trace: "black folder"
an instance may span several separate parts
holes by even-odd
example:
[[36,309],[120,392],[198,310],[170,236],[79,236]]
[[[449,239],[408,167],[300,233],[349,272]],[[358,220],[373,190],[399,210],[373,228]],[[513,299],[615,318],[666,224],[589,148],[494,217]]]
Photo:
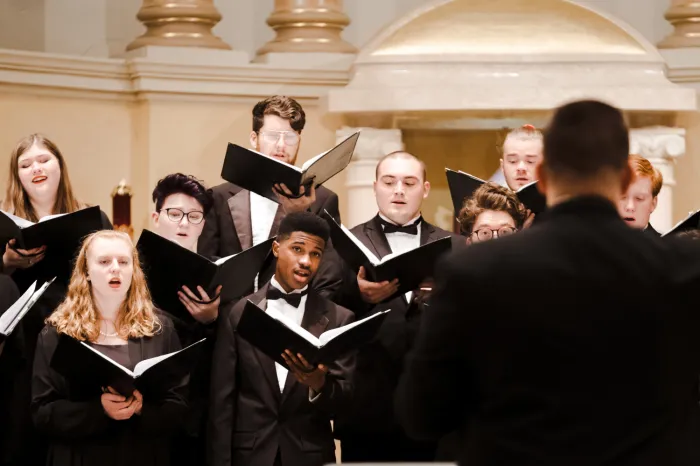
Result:
[[700,229],[700,210],[690,213],[687,217],[676,224],[670,230],[660,236],[664,237],[666,236],[670,236],[686,231],[691,230],[695,230]]
[[197,286],[203,287],[211,299],[216,299],[215,293],[217,286],[222,285],[221,302],[227,302],[240,299],[253,287],[254,280],[271,251],[273,237],[240,253],[213,261],[181,246],[148,230],[143,230],[137,244],[140,256],[143,263],[149,289],[157,307],[177,317],[192,320],[191,315],[178,299],[177,293],[185,285],[198,296]]
[[135,366],[133,371],[127,369],[84,342],[79,341],[62,333],[50,363],[50,367],[65,377],[69,382],[96,390],[110,386],[122,395],[128,397],[137,389],[144,395],[162,395],[173,387],[179,386],[194,367],[201,355],[203,339],[181,350],[141,361]]
[[317,338],[299,326],[281,316],[264,311],[248,299],[236,329],[237,334],[275,361],[283,366],[287,366],[281,355],[287,348],[295,354],[299,353],[312,365],[329,364],[368,343],[374,339],[389,310],[382,311],[366,318],[338,328],[326,331]]
[[318,187],[344,169],[350,163],[360,132],[355,132],[333,148],[311,159],[299,167],[283,162],[277,159],[229,142],[221,174],[222,178],[243,188],[277,202],[278,200],[272,189],[275,184],[282,183],[298,198],[301,186],[308,192],[312,184]]
[[48,255],[51,249],[62,249],[66,248],[71,250],[71,254],[76,251],[83,238],[91,233],[102,229],[101,213],[99,206],[92,206],[72,213],[47,217],[36,223],[28,221],[2,211],[0,211],[0,243],[4,244],[11,239],[16,239],[18,249],[31,249],[46,245]]
[[465,200],[472,197],[475,191],[485,183],[486,181],[462,171],[456,171],[446,168],[445,170],[449,188],[452,199],[455,217],[458,216]]
[[330,226],[332,243],[336,251],[356,274],[363,265],[368,279],[374,282],[397,279],[399,280],[399,289],[394,296],[414,290],[422,283],[425,278],[432,276],[435,263],[440,256],[452,249],[452,240],[449,236],[426,244],[402,254],[388,255],[380,260],[370,251],[348,230],[343,226],[337,223],[328,212],[324,210],[324,214]]
[[49,286],[55,279],[55,278],[46,282],[36,291],[36,281],[30,285],[20,298],[7,309],[0,317],[0,342],[4,341],[10,335],[20,321],[27,313],[37,301]]
[[545,211],[547,207],[546,198],[538,189],[538,182],[534,181],[522,187],[516,191],[516,195],[522,204],[533,213],[536,215],[540,214]]

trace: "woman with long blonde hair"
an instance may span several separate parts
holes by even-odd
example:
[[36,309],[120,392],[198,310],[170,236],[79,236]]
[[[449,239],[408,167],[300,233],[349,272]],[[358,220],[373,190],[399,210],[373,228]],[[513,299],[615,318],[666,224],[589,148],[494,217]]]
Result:
[[84,465],[129,466],[169,464],[169,438],[180,426],[187,409],[182,391],[186,381],[170,390],[160,399],[148,399],[136,390],[128,399],[109,387],[100,388],[69,385],[66,379],[51,368],[51,360],[61,334],[83,341],[109,358],[130,369],[142,360],[180,350],[180,343],[169,318],[155,312],[136,250],[128,234],[112,231],[101,231],[88,236],[84,241],[76,259],[66,298],[47,320],[47,325],[39,335],[34,362],[31,411],[36,428],[48,436],[50,444],[48,465]]

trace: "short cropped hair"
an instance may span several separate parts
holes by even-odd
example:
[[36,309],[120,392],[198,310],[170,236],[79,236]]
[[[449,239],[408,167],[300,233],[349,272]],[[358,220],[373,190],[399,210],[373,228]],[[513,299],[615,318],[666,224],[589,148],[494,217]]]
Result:
[[427,181],[427,169],[425,163],[417,157],[405,151],[394,151],[382,157],[378,162],[376,166],[375,173],[375,180],[378,180],[379,176],[379,169],[383,162],[389,159],[394,159],[398,158],[411,159],[417,161],[420,165],[422,169],[422,174],[423,178],[422,181]]
[[305,113],[302,107],[297,101],[290,97],[276,95],[259,102],[253,107],[252,114],[253,118],[252,129],[255,133],[259,132],[263,125],[265,115],[274,115],[289,121],[292,129],[298,133],[301,133],[305,125]]
[[518,199],[513,191],[492,182],[487,182],[478,188],[471,197],[467,199],[459,213],[458,218],[462,231],[467,234],[471,234],[476,220],[481,213],[488,210],[504,212],[510,215],[513,219],[518,230],[522,228],[526,218],[526,210],[524,206]]
[[549,172],[574,178],[585,178],[596,174],[605,169],[623,170],[627,164],[629,156],[629,133],[622,114],[618,109],[602,102],[591,100],[583,100],[567,104],[557,109],[544,135],[544,165]]
[[535,140],[542,141],[544,136],[542,132],[533,125],[529,124],[525,124],[520,127],[510,130],[506,135],[503,141],[503,144],[499,147],[503,156],[503,147],[507,141],[511,140],[528,141]]
[[200,204],[205,215],[209,212],[213,205],[212,195],[198,179],[190,175],[185,175],[181,173],[174,173],[167,176],[158,181],[152,194],[152,198],[155,205],[156,211],[160,211],[167,197],[173,194],[185,194],[195,199]]
[[326,244],[330,236],[330,228],[327,222],[317,215],[311,212],[305,211],[301,212],[294,212],[286,215],[280,224],[277,236],[277,241],[282,241],[287,239],[295,232],[301,232],[321,238]]
[[663,177],[660,171],[654,167],[649,160],[636,154],[629,155],[629,164],[636,177],[646,177],[651,178],[652,184],[652,193],[653,197],[657,197],[663,185]]

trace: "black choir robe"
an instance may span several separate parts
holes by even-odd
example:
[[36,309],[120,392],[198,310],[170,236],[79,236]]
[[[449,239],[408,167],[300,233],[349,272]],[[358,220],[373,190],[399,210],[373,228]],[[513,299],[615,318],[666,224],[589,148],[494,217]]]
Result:
[[[250,203],[250,192],[234,184],[226,182],[211,189],[214,205],[207,215],[205,225],[198,241],[198,253],[208,257],[224,257],[241,252],[253,246],[253,242]],[[342,262],[330,243],[326,247],[318,272],[311,283],[311,287],[317,290],[324,297],[333,300],[341,286],[342,278],[340,271]],[[321,186],[316,189],[316,200],[308,209],[319,216],[326,210],[340,223],[340,216],[337,195],[327,188]],[[276,261],[271,252],[267,261],[263,264],[258,281],[259,287],[268,282],[274,273]],[[276,236],[281,221],[284,217],[284,213],[280,205],[273,220],[269,237]],[[252,286],[247,295],[254,291]]]
[[[335,421],[335,435],[341,440],[343,461],[430,461],[434,459],[437,443],[413,441],[404,434],[397,421],[393,411],[393,393],[402,370],[404,357],[411,347],[420,322],[420,317],[426,306],[425,298],[418,292],[414,292],[410,304],[403,295],[375,305],[364,302],[359,292],[355,273],[345,266],[345,286],[341,304],[354,311],[357,319],[391,308],[375,341],[359,350],[354,377],[354,388],[352,409]],[[352,228],[351,232],[374,254],[380,258],[392,252],[382,227],[379,216],[375,216],[372,220]],[[445,237],[452,237],[452,250],[465,247],[465,238],[442,229],[423,220],[421,224],[420,246]]]
[[[21,321],[5,342],[0,357],[0,465],[4,466],[14,463],[18,455],[16,448],[19,431],[18,426],[18,417],[21,413],[16,409],[20,404],[13,402],[12,394],[15,393],[15,383],[25,357],[21,343],[23,338],[22,331],[22,323]],[[0,316],[21,296],[14,282],[9,276],[0,274]]]
[[[161,399],[149,399],[145,396],[141,415],[134,415],[130,420],[114,421],[105,414],[100,399],[100,387],[89,388],[70,385],[67,380],[50,368],[50,360],[56,348],[59,336],[54,327],[46,326],[39,336],[34,364],[31,411],[36,429],[47,435],[49,442],[49,453],[45,464],[57,466],[84,466],[89,465],[112,466],[164,466],[170,464],[170,439],[181,427],[187,408],[185,388],[186,380],[179,387],[174,387]],[[162,331],[153,337],[128,340],[129,354],[132,364],[142,360],[179,350],[181,346],[170,319],[161,315]]]

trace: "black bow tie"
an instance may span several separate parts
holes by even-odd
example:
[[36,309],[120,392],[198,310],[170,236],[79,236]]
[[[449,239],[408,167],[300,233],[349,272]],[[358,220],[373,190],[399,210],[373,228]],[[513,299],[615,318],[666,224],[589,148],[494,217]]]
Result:
[[300,293],[285,293],[275,287],[270,285],[268,288],[266,295],[267,300],[275,300],[282,299],[292,306],[298,308],[300,304],[302,297],[308,293],[308,288]]
[[383,230],[385,234],[394,233],[404,233],[412,235],[418,235],[418,226],[422,220],[422,217],[419,217],[416,221],[411,224],[402,226],[396,225],[385,220],[380,217],[380,221],[383,226]]

